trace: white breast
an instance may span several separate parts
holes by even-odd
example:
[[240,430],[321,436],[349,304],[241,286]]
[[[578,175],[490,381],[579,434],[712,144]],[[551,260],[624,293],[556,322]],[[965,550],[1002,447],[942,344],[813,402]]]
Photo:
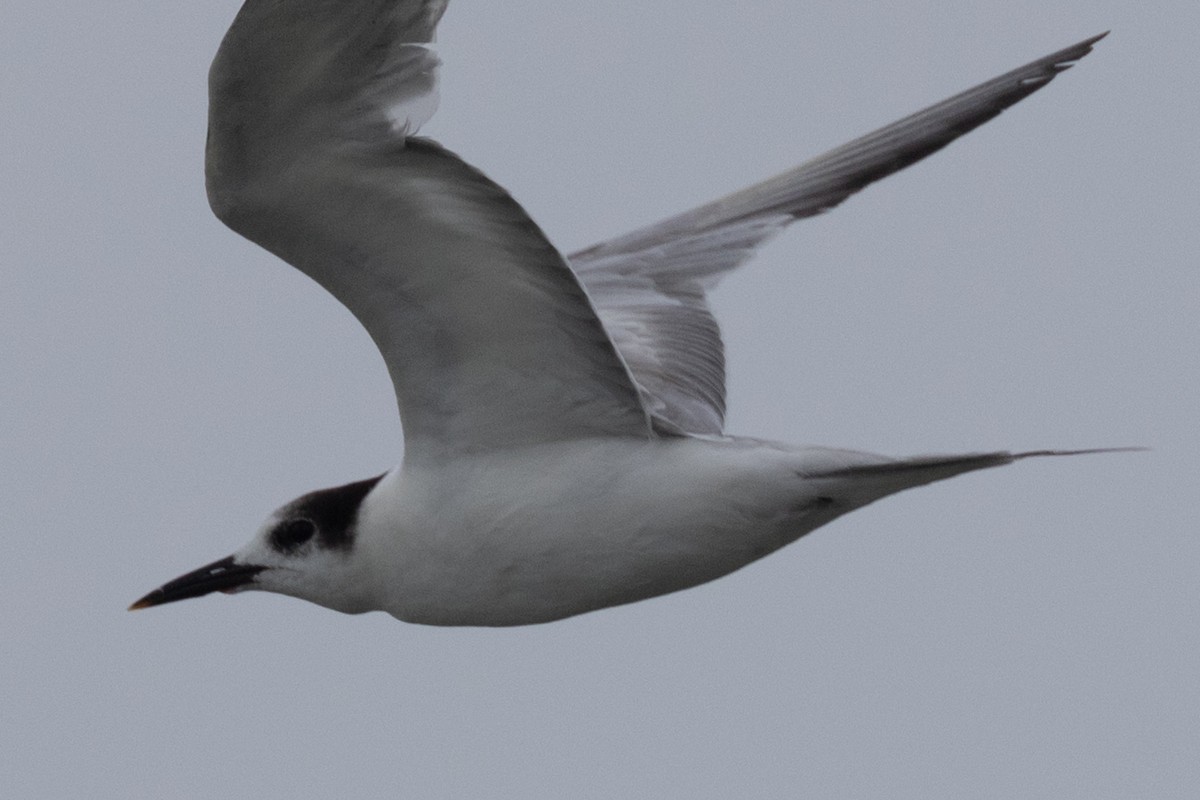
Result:
[[404,620],[434,624],[504,625],[546,621],[689,587],[726,574],[770,552],[843,512],[817,499],[823,485],[802,479],[800,472],[817,461],[831,467],[865,458],[836,451],[787,449],[766,443],[727,439],[596,439],[551,444],[458,458],[443,465],[398,470],[384,479],[362,508],[354,557],[371,560],[382,609]]

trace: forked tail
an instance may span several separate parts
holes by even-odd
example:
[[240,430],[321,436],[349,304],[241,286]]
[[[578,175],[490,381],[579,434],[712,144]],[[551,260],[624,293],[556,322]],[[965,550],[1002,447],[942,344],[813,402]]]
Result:
[[843,490],[858,496],[854,499],[864,504],[899,491],[939,481],[967,472],[1009,464],[1026,458],[1143,451],[1147,448],[1125,447],[1075,450],[1041,450],[1013,453],[1005,451],[945,456],[920,456],[890,461],[853,465],[818,472],[806,473],[805,478],[816,480],[828,479],[842,485]]

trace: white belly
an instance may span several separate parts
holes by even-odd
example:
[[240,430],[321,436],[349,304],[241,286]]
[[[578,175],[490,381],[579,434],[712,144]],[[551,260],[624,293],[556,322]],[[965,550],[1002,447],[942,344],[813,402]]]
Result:
[[795,449],[745,440],[664,439],[648,441],[614,439],[570,442],[475,456],[435,467],[408,465],[385,478],[364,505],[359,522],[357,545],[375,566],[373,595],[382,598],[381,608],[403,620],[430,624],[507,625],[547,621],[690,587],[728,573],[792,541],[852,508],[825,498],[830,482],[808,482],[798,473],[815,462],[832,466],[876,457],[816,449]]

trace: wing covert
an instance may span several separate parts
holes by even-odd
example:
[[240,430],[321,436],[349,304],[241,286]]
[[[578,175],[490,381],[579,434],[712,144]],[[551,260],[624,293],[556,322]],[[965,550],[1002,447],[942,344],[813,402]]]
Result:
[[224,223],[315,279],[355,314],[380,349],[394,383],[405,432],[407,458],[436,458],[449,453],[596,435],[652,435],[640,395],[573,271],[524,211],[501,187],[433,142],[408,136],[429,110],[436,86],[436,56],[427,48],[446,3],[385,0],[247,0],[225,38],[210,73],[210,112],[206,170],[211,206]]
[[642,390],[656,429],[706,434],[721,433],[725,408],[724,356],[718,326],[709,309],[705,294],[727,273],[744,263],[757,248],[794,220],[823,213],[871,183],[892,174],[933,153],[1049,83],[1058,74],[1089,53],[1101,34],[1022,66],[828,152],[785,173],[705,205],[571,255],[569,260],[587,289],[600,316]]

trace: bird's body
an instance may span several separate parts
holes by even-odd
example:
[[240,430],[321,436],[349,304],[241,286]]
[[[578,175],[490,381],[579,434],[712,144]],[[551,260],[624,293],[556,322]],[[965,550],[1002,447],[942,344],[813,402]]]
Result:
[[445,625],[510,625],[544,622],[691,587],[730,573],[774,551],[839,516],[897,491],[1025,456],[1002,454],[897,461],[872,454],[818,447],[792,447],[756,439],[679,437],[639,440],[606,437],[535,445],[459,458],[437,468],[404,468],[385,474],[360,507],[355,538],[366,572],[358,584],[367,590],[343,611],[384,610],[405,621]]
[[439,624],[506,625],[547,621],[693,586],[732,571],[788,543],[860,503],[837,478],[806,478],[809,470],[880,461],[860,454],[785,447],[753,440],[678,438],[645,440],[601,438],[548,443],[466,456],[436,469],[406,468],[387,475],[365,502],[359,517],[358,545],[371,572],[367,606],[385,597],[384,610],[408,621]]
[[345,612],[382,610],[406,621],[447,625],[512,625],[544,622],[694,586],[738,569],[839,516],[897,491],[1032,455],[1000,453],[897,459],[831,448],[795,447],[725,435],[724,355],[705,292],[792,220],[823,212],[863,187],[930,154],[1038,89],[1090,50],[1097,37],[1030,63],[751,188],[567,257],[558,252],[513,197],[453,153],[413,133],[431,107],[437,62],[428,47],[446,0],[247,0],[222,45],[212,69],[207,171],[210,202],[222,221],[318,281],[354,313],[380,348],[393,380],[406,438],[402,465],[376,478],[308,494],[277,510],[243,550],[159,588],[134,605],[139,608],[222,590],[263,589],[297,596]]

